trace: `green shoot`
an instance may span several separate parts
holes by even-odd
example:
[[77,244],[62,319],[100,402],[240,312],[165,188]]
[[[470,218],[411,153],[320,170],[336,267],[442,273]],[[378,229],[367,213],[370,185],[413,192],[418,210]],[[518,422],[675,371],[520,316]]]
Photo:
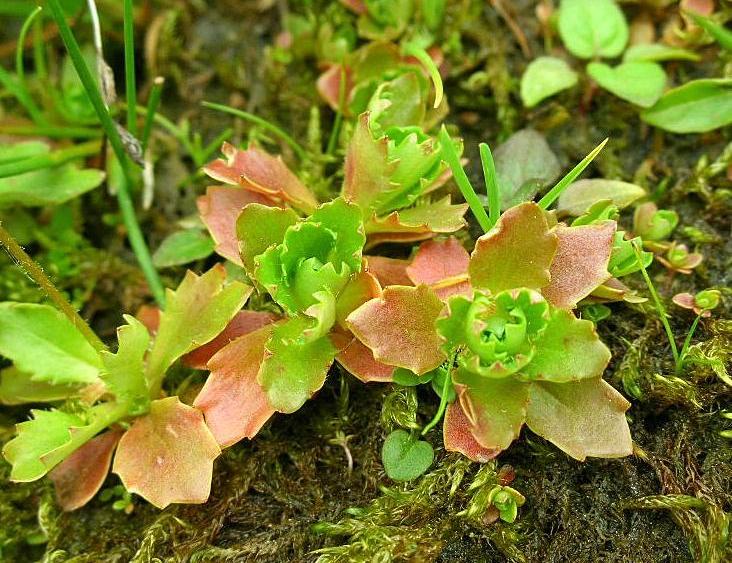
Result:
[[201,104],[207,108],[226,113],[257,124],[275,134],[288,144],[301,160],[308,160],[306,151],[288,134],[278,126],[260,117],[245,111],[220,104],[205,101]]
[[137,136],[137,118],[136,107],[137,101],[135,63],[134,56],[134,25],[133,0],[124,0],[124,48],[125,70],[125,79],[127,110],[127,129],[133,136]]
[[98,128],[84,127],[74,127],[50,125],[18,125],[0,124],[0,134],[23,136],[39,136],[52,138],[71,139],[85,139],[98,138],[102,137],[102,133]]
[[456,359],[458,354],[453,354],[452,360],[450,366],[449,371],[445,377],[444,380],[440,396],[441,400],[437,411],[435,415],[429,423],[424,428],[421,433],[422,437],[425,435],[441,421],[446,410],[448,401],[447,399],[449,394],[448,392]]
[[154,79],[148,102],[143,130],[140,140],[142,148],[143,154],[146,152],[155,116],[160,104],[164,82],[164,78],[159,76]]
[[486,143],[480,143],[479,148],[485,183],[488,196],[490,219],[490,228],[494,227],[500,216],[500,194],[494,160],[489,147]]
[[585,169],[594,159],[604,147],[610,138],[606,138],[566,175],[550,190],[541,198],[538,204],[542,209],[548,209],[561,194]]
[[691,341],[701,319],[704,311],[701,311],[695,318],[689,330],[684,342],[678,358],[676,361],[675,372],[678,376],[683,368],[684,361],[688,353],[689,348],[691,344]]
[[106,106],[99,90],[84,60],[80,47],[71,30],[58,0],[49,0],[48,4],[59,29],[59,31],[81,81],[94,108],[122,169],[124,179],[117,191],[117,197],[124,224],[127,229],[130,244],[150,287],[151,291],[159,305],[163,307],[165,300],[164,289],[154,265],[136,216],[134,206],[128,190],[132,183],[127,154],[119,132]]
[[50,153],[23,159],[18,161],[2,164],[0,164],[0,178],[4,178],[36,170],[53,167],[78,158],[90,156],[99,153],[101,149],[101,143],[98,141],[89,141],[89,142],[73,146]]
[[16,50],[16,72],[18,80],[21,84],[24,84],[25,73],[23,61],[23,53],[27,34],[31,26],[42,10],[42,6],[38,6],[31,12],[22,25],[19,35]]
[[347,76],[345,70],[345,66],[341,65],[339,89],[338,108],[336,113],[332,131],[331,132],[327,146],[326,154],[330,155],[333,154],[341,129],[344,109],[347,80]]
[[408,55],[415,57],[423,66],[429,74],[435,89],[435,98],[433,107],[436,109],[441,105],[444,94],[444,90],[442,81],[439,70],[430,56],[424,49],[413,44],[408,44],[404,46],[404,52]]
[[10,92],[26,110],[34,122],[41,124],[46,124],[47,122],[41,111],[34,101],[23,84],[19,82],[0,65],[0,85]]
[[443,159],[447,162],[451,169],[456,182],[463,196],[484,232],[489,231],[492,227],[491,222],[478,196],[470,182],[461,164],[446,128],[443,126],[439,134],[440,141]]

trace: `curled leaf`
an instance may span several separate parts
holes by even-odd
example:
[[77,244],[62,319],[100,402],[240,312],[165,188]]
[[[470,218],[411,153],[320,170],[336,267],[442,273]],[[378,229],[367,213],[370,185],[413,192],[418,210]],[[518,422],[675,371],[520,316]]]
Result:
[[467,275],[470,258],[468,253],[456,238],[451,237],[443,241],[427,241],[420,246],[412,262],[406,269],[409,278],[415,285],[424,284],[430,287],[443,300],[452,295],[458,294],[469,295],[472,291]]
[[364,383],[375,382],[391,382],[393,379],[395,368],[391,366],[378,361],[374,357],[372,350],[359,341],[357,338],[353,338],[338,355],[336,359],[346,370]]
[[485,448],[478,443],[472,433],[472,426],[469,420],[465,414],[458,400],[448,405],[445,414],[443,426],[443,439],[446,450],[459,452],[474,461],[484,463],[496,457],[500,450],[489,449]]

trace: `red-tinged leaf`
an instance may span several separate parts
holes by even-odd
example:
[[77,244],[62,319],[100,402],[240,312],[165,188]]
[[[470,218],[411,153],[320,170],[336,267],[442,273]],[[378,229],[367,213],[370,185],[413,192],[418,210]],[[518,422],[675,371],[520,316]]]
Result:
[[451,205],[449,196],[437,201],[419,204],[408,208],[393,212],[383,217],[374,218],[366,224],[366,231],[368,236],[391,234],[399,235],[404,234],[423,234],[451,233],[459,230],[465,226],[464,216],[468,208],[467,204]]
[[265,352],[265,346],[271,334],[272,326],[249,333],[236,339],[218,352],[209,362],[208,366],[211,372],[203,388],[193,404],[204,413],[207,425],[221,447],[229,447],[244,438],[253,438],[275,411],[269,404],[266,393],[257,381],[257,377]]
[[479,238],[471,257],[469,271],[473,287],[477,289],[486,289],[494,293],[504,290],[525,287],[532,289],[540,289],[550,283],[550,268],[558,246],[558,237],[550,230],[545,213],[536,203],[528,202],[511,208],[503,214],[494,228]]
[[366,262],[366,270],[375,275],[382,287],[393,285],[404,285],[408,286],[412,284],[406,270],[409,264],[407,260],[398,259],[379,256],[365,256]]
[[441,349],[442,341],[435,328],[435,322],[444,306],[435,293],[426,286],[422,285],[418,287],[394,286],[384,289],[382,297],[369,301],[354,311],[347,319],[348,326],[358,339],[373,351],[375,359],[389,365],[406,368],[418,374],[422,374],[440,365],[446,359]]
[[153,336],[157,333],[160,321],[160,310],[157,306],[143,305],[137,310],[135,317],[147,328],[149,333]]
[[255,311],[244,310],[239,312],[229,323],[223,331],[216,337],[208,343],[182,357],[183,364],[195,369],[211,369],[206,365],[212,357],[220,350],[239,337],[252,332],[272,323],[277,320],[277,316],[272,313]]
[[119,442],[113,465],[113,472],[119,476],[126,489],[141,496],[161,510],[172,503],[202,503],[207,501],[210,493],[214,459],[218,457],[221,451],[215,438],[205,424],[203,415],[199,410],[181,403],[177,396],[152,401],[148,415],[137,418]]
[[277,205],[274,200],[262,194],[243,189],[223,186],[212,186],[207,188],[206,195],[200,197],[196,200],[201,219],[206,226],[216,244],[215,251],[220,255],[239,265],[243,265],[239,253],[239,246],[236,229],[237,218],[246,205],[253,203],[270,206]]
[[363,0],[340,0],[341,4],[342,4],[351,10],[357,15],[366,14],[367,10],[366,6]]
[[432,288],[439,297],[444,300],[452,295],[459,294],[469,296],[472,292],[468,277],[468,269],[470,256],[457,239],[451,237],[443,241],[427,241],[420,246],[412,262],[406,269],[408,276],[415,285],[425,284]]
[[352,276],[349,281],[339,294],[336,303],[336,318],[338,323],[342,328],[347,329],[346,318],[356,309],[368,301],[381,295],[382,291],[381,286],[378,280],[372,273],[363,270]]
[[[334,111],[338,111],[340,94],[342,71],[342,65],[338,64],[334,64],[319,76],[316,83],[317,90],[320,95]],[[347,110],[349,95],[353,85],[351,68],[345,67],[346,83],[346,87],[344,99],[344,110]]]
[[558,247],[550,269],[551,280],[548,286],[542,288],[542,293],[555,307],[572,308],[582,299],[612,277],[607,269],[612,249],[616,225],[615,221],[606,221],[602,223],[573,227],[558,225],[555,231],[558,239]]
[[489,449],[485,448],[478,443],[472,433],[473,428],[462,408],[458,400],[448,405],[445,414],[443,425],[443,440],[446,451],[453,451],[461,453],[470,459],[477,462],[484,463],[496,457],[500,451],[496,449]]
[[94,438],[78,449],[48,474],[54,485],[58,503],[64,511],[73,511],[83,506],[90,501],[102,486],[108,474],[113,452],[123,433],[122,431],[108,431]]
[[506,449],[519,435],[526,418],[526,410],[528,402],[528,384],[511,377],[500,379],[492,379],[475,374],[461,368],[455,376],[455,386],[463,410],[472,427],[472,434],[479,445],[487,449],[501,451]]
[[372,249],[381,244],[388,243],[402,244],[420,242],[431,238],[436,234],[422,227],[416,228],[410,231],[398,232],[382,232],[369,234],[364,248],[368,250]]
[[582,461],[587,457],[613,458],[626,456],[632,454],[632,441],[625,413],[631,404],[611,386],[600,377],[571,383],[559,383],[537,382],[530,384],[529,401],[526,423],[532,431],[550,441],[573,458]]
[[349,344],[340,352],[336,358],[339,363],[350,373],[365,383],[374,382],[392,382],[395,368],[375,360],[373,352],[356,338],[353,338]]
[[279,156],[275,157],[256,147],[251,147],[246,150],[239,149],[228,143],[224,143],[221,150],[226,159],[217,159],[204,167],[204,172],[214,179],[229,184],[242,186],[246,189],[263,194],[271,198],[287,201],[304,210],[309,211],[317,207],[317,200],[310,190],[302,184],[295,174],[288,168]]

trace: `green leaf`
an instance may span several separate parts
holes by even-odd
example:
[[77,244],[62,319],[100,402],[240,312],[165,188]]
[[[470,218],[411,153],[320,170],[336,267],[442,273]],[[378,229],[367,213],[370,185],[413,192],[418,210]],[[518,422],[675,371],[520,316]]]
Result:
[[268,248],[278,245],[283,241],[285,233],[289,227],[297,222],[298,216],[292,209],[286,208],[285,209],[253,203],[246,206],[242,211],[237,221],[237,236],[239,243],[242,262],[246,270],[251,273],[255,268],[255,257],[264,253]]
[[688,50],[663,44],[651,44],[639,44],[630,46],[625,52],[623,56],[623,62],[661,62],[671,60],[679,60],[698,61],[702,59],[698,54]]
[[555,181],[561,173],[561,165],[543,135],[532,129],[524,129],[515,133],[496,149],[494,153],[495,166],[499,181],[501,200],[501,209],[505,210],[521,203],[532,200],[539,190]]
[[611,67],[603,63],[592,62],[587,65],[587,72],[600,86],[617,96],[636,105],[646,108],[651,107],[662,95],[667,79],[666,74],[661,66],[653,62],[625,62],[615,67]]
[[5,302],[0,304],[0,354],[13,361],[18,369],[31,375],[34,380],[56,384],[87,384],[93,382],[97,377],[102,364],[99,356],[82,334],[64,315],[51,306],[21,303]]
[[732,79],[700,79],[685,84],[667,92],[658,100],[654,106],[640,113],[642,119],[650,124],[670,132],[679,133],[702,133],[732,124]]
[[528,108],[534,107],[543,100],[576,85],[578,80],[578,76],[565,61],[556,57],[542,56],[535,59],[529,64],[521,78],[520,93],[524,106]]
[[609,458],[622,457],[632,454],[632,442],[625,414],[630,405],[613,387],[599,377],[572,383],[535,382],[530,385],[529,400],[526,422],[532,431],[547,439],[573,458],[583,461],[587,456]]
[[524,287],[538,289],[547,285],[550,280],[549,270],[558,245],[557,236],[550,231],[544,211],[534,203],[523,203],[506,211],[493,229],[478,239],[470,261],[469,272],[471,283],[475,288],[488,290],[494,293],[509,289]]
[[265,359],[258,375],[258,382],[265,390],[272,408],[282,413],[292,413],[299,409],[323,384],[337,352],[336,348],[327,336],[308,341],[303,337],[303,333],[313,328],[313,321],[302,317],[295,317],[276,327],[266,347]]
[[570,52],[579,58],[588,59],[596,57],[614,58],[620,55],[625,47],[629,36],[628,26],[624,15],[614,0],[562,0],[559,9],[559,33],[565,45]]
[[620,210],[647,194],[643,188],[634,184],[615,180],[595,179],[586,179],[574,182],[568,186],[560,196],[557,205],[557,211],[561,214],[568,214],[574,216],[580,216],[586,212],[599,201],[608,200]]
[[382,463],[387,476],[396,481],[410,481],[422,475],[432,464],[434,457],[433,447],[427,442],[417,439],[404,430],[399,429],[390,433],[384,442],[382,449]]
[[685,12],[694,20],[697,25],[701,27],[721,45],[725,49],[728,51],[732,51],[732,32],[727,29],[710,18],[692,11]]
[[50,147],[47,143],[39,141],[27,141],[15,143],[0,143],[0,164],[15,162],[36,156],[47,154],[50,152]]
[[372,97],[368,107],[372,117],[371,121],[372,127],[378,126],[380,131],[393,127],[401,127],[421,124],[425,116],[427,91],[425,87],[426,82],[416,69],[401,74],[392,80],[382,83]]
[[30,403],[45,403],[64,400],[77,394],[83,386],[71,384],[67,385],[61,384],[57,385],[44,382],[34,381],[31,374],[21,372],[15,366],[0,370],[0,404],[11,405]]
[[119,344],[117,354],[106,351],[102,353],[104,368],[101,378],[119,402],[130,403],[130,413],[135,414],[141,412],[146,408],[149,402],[148,389],[145,373],[144,357],[147,352],[150,341],[150,336],[146,327],[139,320],[129,315],[123,315],[127,324],[117,329],[117,335]]
[[160,324],[154,344],[149,356],[146,375],[149,384],[156,384],[162,375],[179,357],[208,342],[220,333],[231,319],[241,308],[251,294],[252,288],[236,281],[226,284],[226,273],[223,267],[217,266],[200,276],[189,271],[179,286],[175,291],[166,290],[166,310],[161,313]]
[[36,480],[42,477],[51,469],[43,460],[44,456],[68,443],[71,439],[71,428],[76,428],[84,425],[84,421],[77,416],[56,410],[47,411],[37,410],[32,410],[33,419],[16,425],[17,436],[5,445],[3,449],[3,455],[9,463],[13,465],[10,475],[11,481],[20,482],[27,482]]
[[165,268],[185,264],[208,257],[214,250],[215,243],[210,236],[198,229],[195,228],[173,233],[164,239],[153,255],[153,264],[158,268]]
[[77,197],[101,185],[105,177],[104,172],[96,169],[82,169],[77,165],[70,163],[54,168],[47,168],[0,179],[0,207],[15,205],[30,207],[34,206],[57,205]]
[[556,309],[552,312],[548,326],[536,342],[536,351],[531,362],[522,369],[521,373],[530,379],[543,380],[562,383],[601,376],[611,357],[610,351],[602,342],[596,333],[595,326],[591,321],[578,319],[569,311],[562,309]]
[[401,386],[410,387],[416,386],[422,384],[429,383],[437,372],[437,369],[428,372],[422,375],[419,375],[410,370],[403,368],[396,368],[393,373],[393,382]]

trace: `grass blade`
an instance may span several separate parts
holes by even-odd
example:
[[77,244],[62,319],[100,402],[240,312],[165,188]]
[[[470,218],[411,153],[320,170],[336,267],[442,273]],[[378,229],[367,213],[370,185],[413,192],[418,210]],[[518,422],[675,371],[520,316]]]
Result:
[[500,193],[495,165],[493,157],[489,147],[486,143],[481,143],[479,146],[481,160],[486,188],[488,194],[490,227],[493,228],[497,222],[500,216]]

